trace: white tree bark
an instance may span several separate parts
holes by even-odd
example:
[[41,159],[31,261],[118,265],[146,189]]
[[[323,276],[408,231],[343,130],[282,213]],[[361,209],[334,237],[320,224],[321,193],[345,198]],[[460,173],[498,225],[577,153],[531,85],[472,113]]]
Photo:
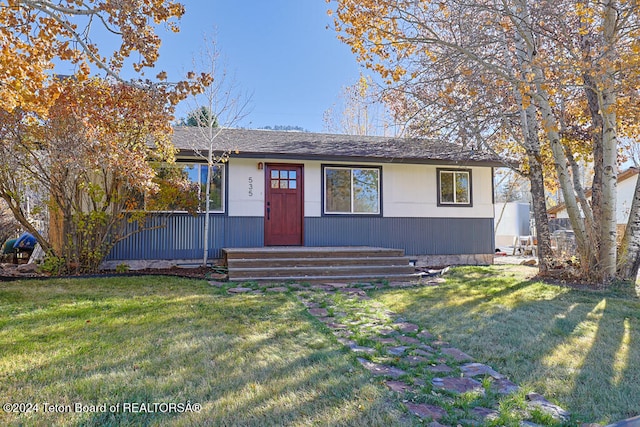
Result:
[[588,261],[588,247],[584,223],[574,192],[571,175],[568,169],[564,149],[560,141],[559,126],[549,102],[549,93],[543,88],[544,73],[541,67],[534,61],[535,51],[535,36],[532,31],[530,21],[528,0],[516,0],[512,9],[512,19],[516,29],[515,37],[516,43],[516,55],[522,76],[533,75],[533,81],[530,95],[533,99],[537,108],[541,113],[543,129],[549,141],[553,155],[555,168],[562,192],[564,196],[570,221],[575,234],[578,246],[584,254],[583,260]]
[[614,39],[617,16],[615,1],[609,0],[604,2],[603,28],[604,32],[604,47],[607,51],[604,61],[605,67],[602,88],[599,92],[598,99],[603,120],[602,139],[603,155],[602,174],[602,209],[600,221],[600,244],[599,253],[600,269],[603,281],[608,282],[616,276],[616,239],[617,235],[616,220],[617,180],[617,126],[616,105],[617,99],[615,91],[614,47],[615,43]]
[[[585,226],[573,187],[572,178],[567,165],[567,160],[560,139],[557,123],[548,99],[548,95],[540,83],[537,83],[535,99],[542,116],[543,127],[549,141],[554,160],[554,164],[559,184],[563,194],[570,222],[576,238],[576,242],[583,262],[589,263],[591,250],[590,249]],[[542,73],[538,68],[537,73]]]
[[224,164],[235,150],[229,147],[223,147],[218,144],[218,136],[223,128],[235,126],[249,113],[248,108],[251,96],[240,93],[233,77],[229,75],[220,56],[215,40],[205,37],[203,41],[204,47],[200,52],[200,58],[194,58],[194,67],[205,71],[213,77],[213,82],[200,94],[190,97],[187,101],[193,112],[198,112],[195,116],[200,137],[192,145],[195,154],[207,161],[207,177],[204,214],[202,266],[206,267],[208,263],[209,240],[211,212],[210,203],[210,192],[214,166]]

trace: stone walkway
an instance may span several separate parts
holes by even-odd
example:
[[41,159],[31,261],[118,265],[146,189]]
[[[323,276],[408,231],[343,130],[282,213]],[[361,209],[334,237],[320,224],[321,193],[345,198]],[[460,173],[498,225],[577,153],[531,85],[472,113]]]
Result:
[[[418,283],[362,284],[329,283],[309,285],[267,285],[260,288],[246,286],[227,289],[231,293],[294,292],[312,316],[326,326],[339,342],[355,354],[358,362],[378,380],[389,388],[394,397],[415,417],[433,427],[454,425],[479,426],[497,420],[500,416],[498,404],[500,398],[520,391],[519,386],[489,366],[474,360],[472,356],[467,354],[403,318],[369,297],[365,291],[385,287],[435,286],[442,282],[441,277]],[[538,426],[531,420],[542,417],[550,417],[559,422],[566,422],[571,417],[569,413],[534,392],[525,395],[526,405],[520,412],[522,426]]]

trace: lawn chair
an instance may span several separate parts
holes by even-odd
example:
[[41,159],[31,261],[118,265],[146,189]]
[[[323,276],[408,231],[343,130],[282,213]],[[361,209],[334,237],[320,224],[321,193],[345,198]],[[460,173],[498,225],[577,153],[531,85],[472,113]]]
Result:
[[524,256],[530,255],[535,257],[537,252],[537,247],[534,240],[534,236],[528,235],[530,236],[517,236],[514,238],[513,251],[513,255],[518,254]]

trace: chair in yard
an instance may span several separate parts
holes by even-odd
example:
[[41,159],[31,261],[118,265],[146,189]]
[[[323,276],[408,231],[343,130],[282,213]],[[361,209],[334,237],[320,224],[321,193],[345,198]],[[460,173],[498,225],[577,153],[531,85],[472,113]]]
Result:
[[533,236],[529,235],[527,236],[517,236],[514,238],[513,251],[513,255],[519,254],[525,256],[530,255],[535,257],[537,252],[537,248],[535,240]]

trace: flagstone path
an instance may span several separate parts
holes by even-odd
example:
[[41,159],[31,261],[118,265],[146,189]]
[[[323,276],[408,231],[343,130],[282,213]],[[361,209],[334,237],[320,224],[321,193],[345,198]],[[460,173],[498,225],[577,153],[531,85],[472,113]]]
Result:
[[[499,418],[498,398],[520,391],[519,386],[489,366],[476,361],[469,355],[388,309],[368,296],[366,291],[386,287],[436,286],[442,282],[441,277],[419,283],[363,284],[326,283],[306,286],[298,284],[285,286],[278,284],[250,288],[245,284],[241,287],[227,289],[229,293],[294,292],[307,309],[308,313],[322,323],[336,337],[339,342],[355,354],[360,365],[388,388],[410,413],[434,427],[453,425],[480,426]],[[525,396],[528,403],[526,409],[522,411],[523,421],[521,426],[537,426],[531,420],[534,412],[546,414],[559,422],[569,421],[570,416],[568,412],[535,393],[530,393]]]

